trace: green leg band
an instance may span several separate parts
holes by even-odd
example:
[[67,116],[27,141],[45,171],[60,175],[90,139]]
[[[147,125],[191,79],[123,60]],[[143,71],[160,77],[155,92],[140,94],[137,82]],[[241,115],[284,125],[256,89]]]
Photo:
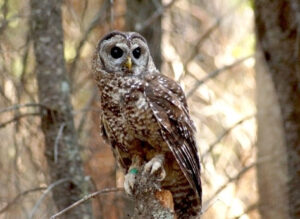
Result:
[[129,173],[136,175],[138,173],[138,169],[137,168],[133,168],[129,170]]

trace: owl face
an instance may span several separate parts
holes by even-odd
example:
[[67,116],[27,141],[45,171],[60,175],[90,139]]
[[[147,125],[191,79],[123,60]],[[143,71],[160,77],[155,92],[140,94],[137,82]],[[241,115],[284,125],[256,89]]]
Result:
[[145,39],[137,33],[131,32],[119,32],[115,31],[110,33],[103,37],[100,41],[98,45],[97,54],[98,69],[104,71],[109,74],[114,74],[114,73],[130,75],[138,76],[146,72],[147,69],[149,69],[149,65],[153,66],[152,60],[150,56],[149,50]]

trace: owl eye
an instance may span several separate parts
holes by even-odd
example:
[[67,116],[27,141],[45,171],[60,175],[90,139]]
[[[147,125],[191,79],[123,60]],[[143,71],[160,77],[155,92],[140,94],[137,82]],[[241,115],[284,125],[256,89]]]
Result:
[[133,53],[134,58],[138,59],[140,57],[141,53],[141,49],[142,48],[138,47],[137,48],[133,50],[132,55]]
[[122,57],[123,53],[123,50],[121,48],[114,46],[111,50],[111,56],[116,59],[117,59],[121,57]]

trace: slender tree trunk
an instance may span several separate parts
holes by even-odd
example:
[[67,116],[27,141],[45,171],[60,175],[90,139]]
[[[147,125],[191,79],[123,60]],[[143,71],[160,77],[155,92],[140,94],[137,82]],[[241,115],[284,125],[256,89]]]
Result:
[[[157,10],[161,9],[162,5],[162,1],[160,0],[155,1],[149,0],[131,0],[126,2],[127,9],[126,12],[126,22],[125,27],[126,25],[126,30],[131,31],[137,31],[146,38],[152,56],[155,64],[158,69],[160,69],[162,63],[161,50],[162,29],[161,26],[161,16],[157,17],[150,25],[145,25],[145,21],[147,21]],[[143,28],[140,30],[138,29]]]
[[[287,160],[288,178],[287,182],[288,188],[288,210],[291,218],[300,218],[300,126],[300,9],[300,2],[295,0],[255,0],[255,14],[257,41],[258,45],[261,49],[273,82],[280,107],[281,119],[284,135],[284,140],[287,156]],[[273,183],[277,183],[275,179]]]
[[282,121],[278,100],[272,79],[265,62],[263,59],[261,51],[257,48],[256,61],[256,84],[257,122],[258,126],[257,135],[257,161],[266,160],[266,162],[260,162],[257,167],[257,181],[260,198],[259,199],[259,208],[262,218],[267,219],[278,219],[289,218],[288,209],[287,186],[287,181],[288,177],[287,170],[287,158]]
[[[60,210],[68,206],[82,197],[88,190],[88,183],[85,179],[80,156],[80,152],[73,121],[72,110],[72,106],[70,102],[70,85],[67,77],[64,58],[63,31],[62,26],[61,0],[31,0],[31,21],[32,35],[34,43],[34,49],[36,60],[36,69],[39,98],[40,103],[47,107],[41,110],[42,129],[45,137],[45,153],[50,173],[50,182],[53,183],[61,179],[67,179],[67,181],[54,187],[52,191],[53,198],[58,209]],[[91,218],[91,210],[90,203],[86,203],[65,214],[64,218]]]

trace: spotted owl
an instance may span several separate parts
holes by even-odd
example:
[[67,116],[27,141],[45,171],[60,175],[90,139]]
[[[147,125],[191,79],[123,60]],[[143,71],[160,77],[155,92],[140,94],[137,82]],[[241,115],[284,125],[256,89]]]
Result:
[[202,190],[200,176],[200,163],[194,136],[195,128],[190,117],[185,96],[180,86],[174,81],[158,71],[150,54],[146,40],[139,33],[113,31],[102,38],[99,42],[94,55],[92,68],[100,95],[101,115],[101,129],[103,137],[108,141],[120,166],[125,170],[124,190],[129,194],[133,192],[135,181],[135,171],[145,171],[151,174],[159,173],[162,188],[171,191],[174,202],[174,209],[178,218],[191,218],[200,214],[201,208]]

